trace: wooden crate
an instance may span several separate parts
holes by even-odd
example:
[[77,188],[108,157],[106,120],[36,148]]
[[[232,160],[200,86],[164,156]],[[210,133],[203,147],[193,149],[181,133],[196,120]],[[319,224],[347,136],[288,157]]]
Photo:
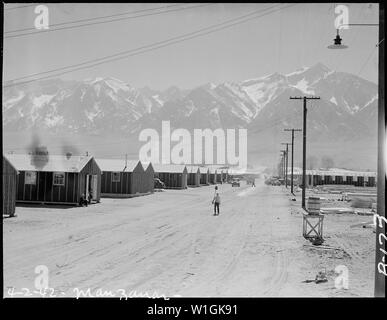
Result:
[[322,214],[314,214],[312,215],[304,213],[303,216],[303,237],[306,239],[323,239],[323,225],[324,215]]

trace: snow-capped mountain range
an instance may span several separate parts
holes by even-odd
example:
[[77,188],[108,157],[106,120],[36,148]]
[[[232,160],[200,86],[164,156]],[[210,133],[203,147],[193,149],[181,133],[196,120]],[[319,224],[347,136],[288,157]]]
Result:
[[372,129],[376,126],[377,106],[377,85],[352,74],[333,71],[319,63],[311,67],[302,69],[285,75],[277,73],[262,77],[239,82],[227,82],[219,84],[206,84],[190,90],[182,90],[177,87],[172,87],[164,91],[159,91],[148,88],[137,89],[117,79],[111,78],[99,78],[80,81],[44,80],[26,85],[22,85],[5,88],[3,92],[3,123],[5,131],[27,130],[37,128],[55,132],[68,131],[93,134],[109,133],[136,133],[142,128],[159,127],[161,120],[170,120],[173,128],[233,128],[242,127],[255,130],[271,131],[281,126],[300,125],[302,102],[298,100],[289,100],[289,96],[315,95],[321,98],[312,102],[308,116],[308,130],[319,135],[352,138],[376,134]]
[[[163,91],[147,88],[136,88],[115,78],[100,78],[77,81],[49,80],[33,82],[28,85],[9,86],[3,89],[3,120],[4,144],[7,149],[25,151],[33,132],[39,131],[40,138],[46,137],[48,146],[57,146],[51,152],[60,152],[62,145],[71,146],[71,152],[83,153],[87,150],[99,156],[121,155],[128,151],[135,158],[142,143],[138,140],[140,129],[153,128],[161,132],[161,120],[170,120],[171,129],[181,128],[190,129],[199,128],[246,128],[248,132],[248,162],[270,166],[277,161],[282,142],[290,141],[290,134],[283,128],[302,128],[302,100],[289,100],[290,96],[319,96],[321,100],[309,100],[308,105],[307,126],[308,154],[320,158],[326,156],[332,157],[337,165],[348,168],[376,170],[377,148],[377,85],[350,73],[336,72],[319,63],[287,74],[276,73],[240,82],[210,83],[188,90],[171,87]],[[300,132],[296,136],[296,149],[300,150],[301,136]],[[301,161],[297,151],[295,161]]]
[[[375,169],[376,163],[377,120],[378,88],[376,84],[349,73],[333,71],[320,63],[288,74],[276,73],[239,82],[210,83],[188,90],[172,87],[162,91],[149,88],[136,88],[120,80],[112,78],[87,79],[83,81],[43,80],[24,85],[3,87],[3,130],[5,147],[14,150],[24,150],[34,131],[51,139],[47,144],[60,145],[65,137],[68,145],[82,145],[77,151],[84,152],[83,148],[100,155],[110,155],[132,152],[135,158],[141,144],[138,140],[139,130],[147,128],[161,129],[161,120],[170,120],[171,129],[184,128],[191,130],[195,128],[246,128],[248,132],[248,150],[249,162],[270,165],[277,160],[280,143],[290,140],[290,135],[283,128],[302,128],[302,100],[289,100],[290,96],[319,96],[320,100],[309,100],[307,123],[308,154],[319,157],[330,156],[337,159],[336,164],[346,167]],[[298,139],[296,148],[301,148]],[[301,133],[295,137],[301,140]]]

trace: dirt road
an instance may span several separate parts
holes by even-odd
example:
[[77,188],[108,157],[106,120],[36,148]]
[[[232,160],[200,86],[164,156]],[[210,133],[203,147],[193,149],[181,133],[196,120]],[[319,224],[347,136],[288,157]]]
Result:
[[[102,203],[84,208],[57,209],[53,208],[17,207],[18,218],[4,219],[4,296],[12,286],[17,291],[24,287],[34,291],[34,282],[37,275],[34,270],[37,265],[46,265],[49,271],[49,286],[58,291],[58,296],[75,296],[74,288],[89,289],[94,293],[99,288],[115,292],[123,288],[125,292],[150,293],[169,296],[242,296],[246,297],[275,296],[321,296],[342,295],[334,286],[333,282],[319,285],[301,282],[307,279],[314,278],[321,265],[316,264],[316,256],[303,248],[301,217],[291,214],[289,197],[285,194],[282,187],[265,186],[261,180],[257,180],[255,189],[244,184],[239,188],[226,184],[218,186],[222,201],[220,216],[213,216],[211,202],[215,186],[210,186],[185,190],[170,190],[143,197],[128,199],[102,199]],[[359,291],[346,290],[345,295],[371,295],[371,287],[368,283]]]

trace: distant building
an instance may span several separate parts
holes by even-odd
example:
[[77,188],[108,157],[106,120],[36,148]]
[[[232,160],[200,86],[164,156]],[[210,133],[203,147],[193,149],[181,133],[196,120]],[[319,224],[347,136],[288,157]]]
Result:
[[60,155],[36,154],[11,154],[6,156],[10,162],[19,172],[17,182],[16,201],[26,203],[42,203],[79,205],[81,195],[90,196],[90,202],[100,202],[101,178],[101,171],[96,162],[92,156],[74,156],[68,153],[66,156]]
[[223,181],[223,169],[218,168],[217,171],[218,174],[217,175],[216,182],[218,183],[222,183]]
[[152,193],[154,191],[153,184],[154,186],[153,168],[150,163],[147,167],[148,171],[144,170],[142,163],[137,160],[113,159],[96,159],[96,160],[102,171],[102,178],[101,193],[102,197],[131,197],[144,195]]
[[18,172],[15,167],[11,164],[7,158],[3,154],[3,166],[2,175],[3,183],[2,181],[3,205],[3,215],[15,216],[16,193],[17,183]]
[[[327,170],[306,170],[306,185],[310,186],[325,185],[329,184],[361,186],[376,187],[376,179],[377,175],[376,172],[360,171],[355,171],[343,169],[331,169]],[[302,170],[299,168],[294,168],[294,175],[298,182],[302,184]],[[289,170],[289,178],[291,173]]]
[[[238,178],[243,179],[244,176],[249,173],[246,169],[239,168],[235,166],[233,166],[228,168],[227,169],[227,175],[229,180],[231,180],[234,178]],[[254,173],[256,173],[255,171]]]
[[214,184],[223,183],[225,178],[225,170],[222,166],[216,165],[211,165],[210,167],[209,165],[209,170],[210,178],[209,176],[210,183]]
[[229,182],[228,181],[228,168],[223,168],[223,174],[222,181],[225,183]]
[[196,187],[200,186],[200,171],[198,166],[187,166],[187,170],[188,174],[187,179],[187,185],[192,187]]
[[150,163],[146,164],[148,165],[143,164],[144,168],[146,168],[145,170],[147,185],[145,190],[152,193],[154,192],[154,169],[152,164]]
[[162,164],[153,164],[154,169],[155,173],[155,176],[165,183],[166,188],[173,189],[187,189],[187,177],[188,173],[187,169],[185,165],[178,165],[170,164],[172,165]]
[[221,167],[218,167],[217,169],[218,173],[219,173],[217,178],[219,183],[224,183],[228,181],[228,172],[229,168],[225,166]]
[[213,167],[209,167],[209,183],[212,184],[216,184],[218,179],[217,178],[218,174],[217,169]]
[[200,177],[200,185],[209,185],[209,169],[206,167],[199,167]]

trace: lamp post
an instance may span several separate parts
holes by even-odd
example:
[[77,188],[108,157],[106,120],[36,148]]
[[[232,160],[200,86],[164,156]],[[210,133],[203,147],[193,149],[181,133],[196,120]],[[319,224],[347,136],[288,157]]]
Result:
[[[384,42],[385,33],[384,28],[385,20],[384,13],[385,11],[383,2],[379,2],[379,24],[345,24],[349,26],[379,26],[379,43],[377,44],[379,51],[379,64],[378,69],[379,73],[378,90],[378,155],[377,186],[377,216],[380,222],[376,224],[376,243],[374,295],[377,297],[385,297],[385,278],[386,274],[385,253],[385,242],[379,240],[385,235],[385,205],[386,168],[386,130],[385,105],[385,72],[384,70],[385,66],[384,61],[385,57],[384,50]],[[348,47],[340,44],[342,40],[337,32],[336,40],[333,45],[327,47],[330,49],[344,49]]]

